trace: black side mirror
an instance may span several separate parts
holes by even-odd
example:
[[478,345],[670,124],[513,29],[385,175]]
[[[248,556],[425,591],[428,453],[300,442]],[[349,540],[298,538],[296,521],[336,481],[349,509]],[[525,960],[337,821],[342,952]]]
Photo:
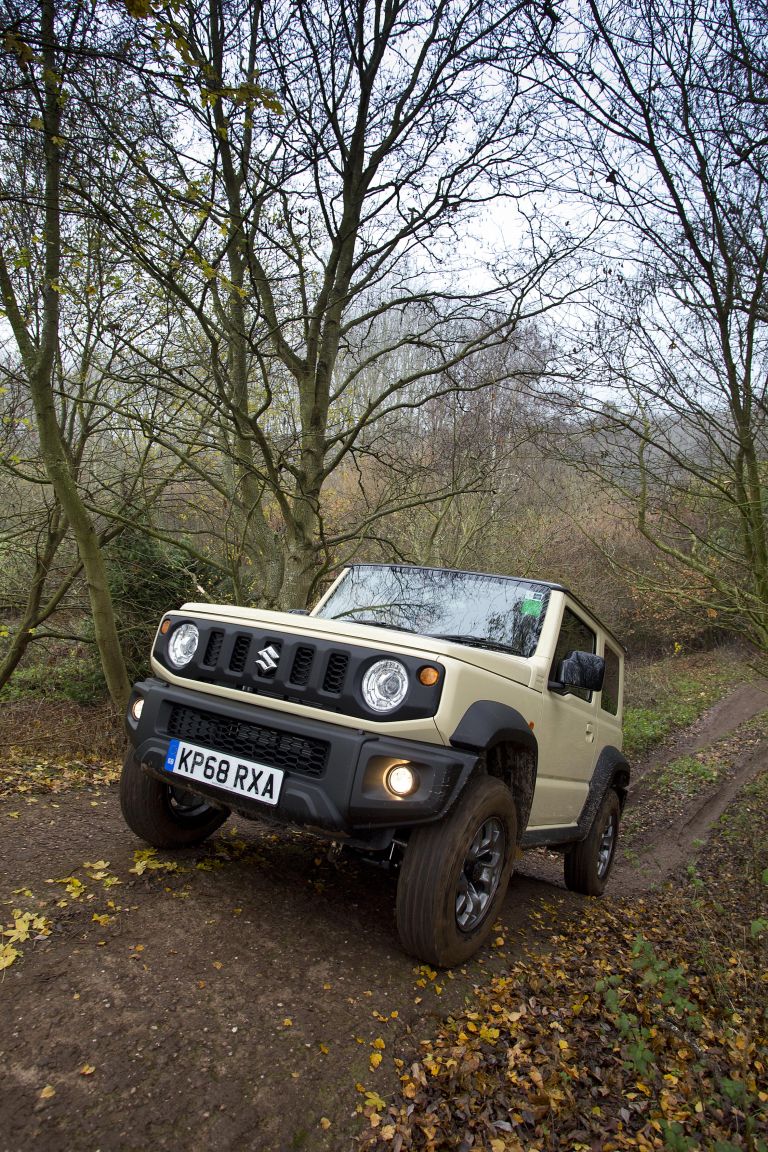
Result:
[[603,657],[594,654],[581,651],[572,651],[562,660],[557,669],[557,679],[555,684],[550,684],[550,688],[556,687],[566,691],[574,689],[579,689],[592,692],[600,691],[603,685],[605,669],[605,661]]

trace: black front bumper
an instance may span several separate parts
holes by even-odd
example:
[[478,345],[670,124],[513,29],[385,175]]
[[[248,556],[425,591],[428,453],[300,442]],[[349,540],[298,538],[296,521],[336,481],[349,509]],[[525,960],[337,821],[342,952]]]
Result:
[[[354,836],[388,828],[392,830],[438,820],[452,804],[475,765],[476,755],[440,745],[375,735],[368,732],[166,684],[155,678],[135,684],[125,723],[136,757],[154,777],[169,780],[164,764],[170,741],[176,738],[282,769],[285,774],[278,804],[274,807],[195,781],[193,791],[246,814],[317,827],[336,834]],[[406,799],[392,796],[384,785],[384,774],[392,761],[407,761],[416,767],[420,787]],[[144,700],[140,721],[132,719],[131,705],[138,695]]]

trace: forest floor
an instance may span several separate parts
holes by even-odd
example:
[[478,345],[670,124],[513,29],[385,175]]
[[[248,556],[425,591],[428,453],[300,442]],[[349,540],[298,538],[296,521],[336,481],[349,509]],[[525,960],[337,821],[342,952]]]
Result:
[[[395,879],[383,871],[335,856],[313,838],[234,818],[205,846],[172,854],[150,851],[123,825],[117,797],[119,735],[109,716],[68,705],[9,703],[0,717],[5,767],[0,774],[0,1065],[0,1150],[173,1150],[343,1151],[357,1147],[510,1150],[706,1147],[695,1125],[707,1122],[724,1149],[759,1146],[767,1101],[763,1019],[746,1020],[740,996],[766,1004],[764,892],[724,867],[767,868],[768,783],[768,683],[744,682],[636,768],[612,882],[603,901],[584,900],[563,888],[561,858],[540,851],[522,857],[489,947],[461,969],[437,973],[402,954],[394,930]],[[721,902],[733,943],[721,965],[740,985],[722,984],[729,1020],[728,1044],[698,1009],[717,963],[701,972],[693,955],[678,970],[664,959],[664,932],[682,946],[711,879],[728,881]],[[638,1001],[632,972],[666,1015],[660,1021]],[[658,1045],[666,1028],[682,1068],[672,1068]],[[712,954],[726,946],[713,930]]]

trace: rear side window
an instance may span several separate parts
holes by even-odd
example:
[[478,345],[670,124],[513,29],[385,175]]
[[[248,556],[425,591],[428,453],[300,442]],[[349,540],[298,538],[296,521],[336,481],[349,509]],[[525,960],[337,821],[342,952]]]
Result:
[[615,716],[618,712],[619,704],[620,678],[620,660],[618,654],[606,643],[605,648],[605,675],[600,704],[602,710]]
[[[551,679],[556,679],[560,662],[572,651],[580,651],[594,654],[596,650],[596,633],[574,612],[566,606],[561,626],[552,667],[550,673]],[[592,693],[585,689],[570,689],[570,694],[587,701],[591,699]]]

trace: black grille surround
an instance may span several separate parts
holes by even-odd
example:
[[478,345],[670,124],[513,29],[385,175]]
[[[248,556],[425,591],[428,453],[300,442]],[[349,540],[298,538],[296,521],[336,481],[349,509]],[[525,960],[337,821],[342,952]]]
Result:
[[[428,662],[440,672],[436,685],[422,685],[417,675],[428,661],[418,655],[380,650],[326,638],[273,631],[174,613],[169,616],[171,626],[165,636],[158,634],[153,655],[167,671],[187,682],[214,685],[253,695],[281,700],[381,723],[426,718],[436,715],[444,682],[441,665]],[[362,696],[361,685],[364,674],[378,659],[399,659],[409,674],[409,690],[402,706],[388,713],[377,712],[367,706]],[[167,656],[168,641],[178,623],[194,622],[200,633],[198,648],[192,660],[182,669],[175,668]]]

